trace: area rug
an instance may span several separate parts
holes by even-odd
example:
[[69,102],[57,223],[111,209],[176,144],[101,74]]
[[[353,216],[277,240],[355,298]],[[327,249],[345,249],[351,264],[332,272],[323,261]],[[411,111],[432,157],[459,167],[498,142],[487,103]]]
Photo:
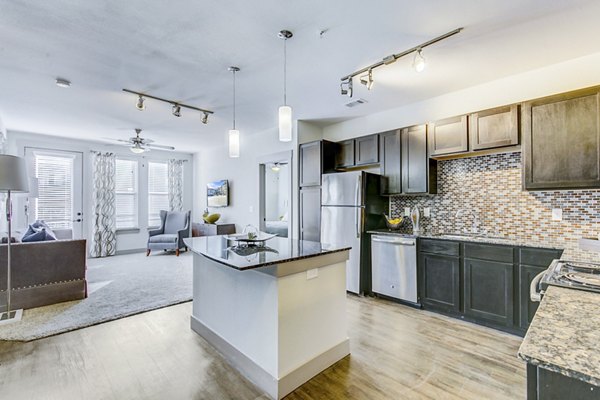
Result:
[[148,257],[140,253],[97,259],[89,259],[87,272],[88,288],[88,298],[81,300],[24,310],[22,321],[0,327],[0,340],[21,341],[30,341],[89,326],[192,300],[192,256],[189,251],[177,257],[173,254],[161,253]]

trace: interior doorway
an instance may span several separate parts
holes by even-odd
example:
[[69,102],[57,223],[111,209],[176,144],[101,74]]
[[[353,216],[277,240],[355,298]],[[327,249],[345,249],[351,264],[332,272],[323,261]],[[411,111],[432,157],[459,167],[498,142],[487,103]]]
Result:
[[276,234],[280,237],[287,238],[291,237],[292,225],[292,152],[284,152],[263,157],[259,163],[259,191],[260,195],[259,208],[259,229],[264,232]]

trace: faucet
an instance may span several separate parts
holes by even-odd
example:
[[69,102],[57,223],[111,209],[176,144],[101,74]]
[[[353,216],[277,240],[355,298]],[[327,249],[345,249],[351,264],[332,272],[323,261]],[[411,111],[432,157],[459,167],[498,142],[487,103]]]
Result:
[[470,214],[473,218],[473,222],[471,230],[472,235],[473,234],[478,234],[480,230],[480,220],[477,214],[471,209],[459,209],[456,213],[455,218],[459,218],[466,214]]

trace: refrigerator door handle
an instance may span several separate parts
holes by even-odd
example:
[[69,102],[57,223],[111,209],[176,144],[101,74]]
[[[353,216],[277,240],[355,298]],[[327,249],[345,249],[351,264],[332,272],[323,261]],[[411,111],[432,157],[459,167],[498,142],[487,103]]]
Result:
[[361,175],[359,175],[357,179],[356,187],[355,192],[355,203],[356,207],[355,218],[356,238],[360,238],[360,234],[361,230],[359,224],[360,226],[361,216],[361,209],[362,211],[360,200]]

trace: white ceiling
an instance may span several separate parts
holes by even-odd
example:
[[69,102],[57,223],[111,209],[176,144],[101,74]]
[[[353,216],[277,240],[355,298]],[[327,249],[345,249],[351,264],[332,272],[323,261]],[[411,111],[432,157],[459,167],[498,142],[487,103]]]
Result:
[[[158,143],[173,145],[180,151],[192,152],[225,142],[232,116],[232,78],[226,67],[237,64],[241,69],[237,76],[237,125],[243,135],[276,127],[277,108],[282,102],[283,42],[276,37],[279,30],[290,29],[295,35],[288,42],[288,103],[293,106],[295,118],[324,124],[385,110],[506,76],[600,51],[599,1],[567,0],[431,0],[427,1],[383,0],[369,2],[353,0],[174,1],[152,1],[0,0],[0,117],[8,129],[87,139],[128,138],[137,126]],[[374,71],[375,85],[369,93],[356,82],[354,97],[367,99],[369,103],[349,110],[344,104],[351,99],[339,94],[340,77],[460,26],[466,27],[463,32],[423,51],[429,66],[419,75],[410,68],[412,56]],[[122,87],[142,91],[215,111],[207,125],[200,124],[200,113],[183,110],[181,118],[172,117],[169,105],[148,100],[145,112],[135,109],[135,96],[121,92]],[[72,80],[72,88],[62,90],[53,83],[56,76]],[[327,29],[322,39],[317,32]]]

